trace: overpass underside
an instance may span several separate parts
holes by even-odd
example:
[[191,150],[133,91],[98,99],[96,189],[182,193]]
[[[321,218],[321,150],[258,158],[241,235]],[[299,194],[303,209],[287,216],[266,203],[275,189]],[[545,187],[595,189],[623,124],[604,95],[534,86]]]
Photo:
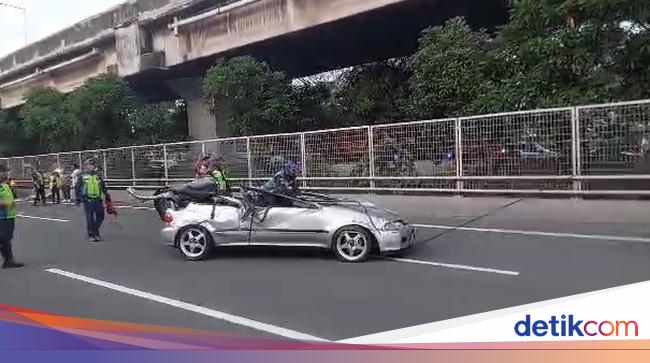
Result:
[[406,0],[382,8],[337,21],[282,35],[164,69],[158,69],[140,73],[130,78],[137,90],[152,100],[167,100],[180,96],[169,85],[168,81],[177,79],[202,77],[217,59],[243,55],[251,55],[268,62],[272,67],[283,71],[291,78],[301,77],[360,64],[410,55],[417,49],[419,39],[422,31],[431,25],[441,25],[447,20],[456,16],[464,16],[473,27],[491,30],[506,22],[508,14],[506,0]]
[[190,136],[194,138],[210,138],[227,135],[227,125],[205,109],[201,95],[201,78],[217,58],[251,54],[292,77],[300,77],[359,64],[409,55],[416,50],[422,30],[433,25],[438,25],[455,16],[464,16],[474,28],[493,28],[505,22],[508,15],[507,0],[145,0],[134,0],[87,20],[0,60],[0,107],[7,108],[21,106],[27,93],[36,88],[51,87],[66,93],[76,89],[90,77],[109,71],[130,80],[136,91],[153,102],[181,98],[187,100]]

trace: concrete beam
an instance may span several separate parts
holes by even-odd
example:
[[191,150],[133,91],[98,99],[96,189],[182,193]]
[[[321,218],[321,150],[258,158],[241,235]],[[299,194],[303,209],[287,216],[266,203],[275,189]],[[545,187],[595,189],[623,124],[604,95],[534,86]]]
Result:
[[272,0],[242,0],[245,6],[236,7],[237,2],[230,5],[228,12],[211,11],[209,17],[199,14],[192,18],[180,19],[182,25],[177,32],[167,28],[175,29],[175,24],[171,23],[168,27],[155,29],[153,36],[154,50],[165,50],[166,65],[170,67],[189,61],[222,53],[232,49],[324,24],[408,0]]

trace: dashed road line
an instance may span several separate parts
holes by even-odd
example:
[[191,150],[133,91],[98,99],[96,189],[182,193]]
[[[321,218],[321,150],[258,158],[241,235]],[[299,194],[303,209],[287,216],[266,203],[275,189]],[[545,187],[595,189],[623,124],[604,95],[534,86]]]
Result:
[[311,335],[269,324],[234,315],[185,302],[142,291],[89,277],[57,269],[46,269],[47,272],[72,279],[126,294],[192,312],[213,318],[253,329],[292,339],[304,341],[318,341],[322,342],[327,340]]
[[604,240],[624,242],[650,243],[650,238],[625,236],[597,235],[593,235],[569,233],[553,232],[532,231],[505,229],[486,228],[466,227],[461,227],[441,225],[414,224],[416,228],[464,231],[509,234],[550,237],[571,238],[577,239]]
[[384,259],[387,260],[397,262],[431,266],[452,269],[469,271],[474,272],[480,272],[497,274],[513,276],[519,276],[521,272],[515,271],[498,269],[482,267],[466,265],[458,264],[453,264],[440,262],[419,260],[402,258],[392,258],[388,257]]
[[18,217],[21,218],[46,221],[53,222],[64,223],[68,223],[71,221],[66,219],[49,218],[43,217],[32,216],[20,214],[19,213]]

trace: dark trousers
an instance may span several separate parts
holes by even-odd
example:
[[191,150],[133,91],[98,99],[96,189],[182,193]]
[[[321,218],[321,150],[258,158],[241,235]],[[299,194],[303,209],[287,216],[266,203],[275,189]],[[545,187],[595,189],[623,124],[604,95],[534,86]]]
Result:
[[14,234],[15,224],[15,219],[0,219],[0,252],[5,260],[10,256],[11,252],[11,242],[13,238]]
[[105,216],[104,206],[101,199],[93,199],[91,200],[86,200],[83,202],[87,225],[87,231],[89,237],[97,237],[100,235],[99,231],[104,220]]
[[52,187],[51,190],[52,196],[51,194],[52,199],[52,203],[57,203],[57,204],[61,202],[61,198],[60,189],[59,187]]
[[63,189],[64,200],[70,201],[71,199],[71,190],[70,186],[64,186]]
[[35,190],[36,195],[34,201],[34,205],[36,205],[39,201],[42,202],[43,205],[46,205],[46,194],[45,189],[44,187],[40,188],[36,187]]

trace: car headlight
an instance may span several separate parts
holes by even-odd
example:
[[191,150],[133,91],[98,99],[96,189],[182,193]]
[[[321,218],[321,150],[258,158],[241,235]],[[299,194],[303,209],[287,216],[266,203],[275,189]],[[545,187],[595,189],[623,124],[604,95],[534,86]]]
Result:
[[401,221],[393,221],[385,224],[384,225],[382,229],[388,231],[393,231],[400,230],[404,227],[405,223]]

